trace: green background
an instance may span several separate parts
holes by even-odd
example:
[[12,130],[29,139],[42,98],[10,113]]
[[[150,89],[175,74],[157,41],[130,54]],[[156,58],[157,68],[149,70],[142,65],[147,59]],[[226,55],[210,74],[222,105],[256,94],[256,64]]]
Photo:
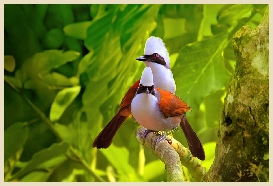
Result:
[[[135,139],[135,131],[138,125],[132,118],[127,119],[114,138],[113,144],[107,149],[99,150],[92,148],[92,143],[96,136],[117,112],[120,101],[132,83],[140,77],[145,64],[135,60],[138,56],[142,55],[146,39],[152,35],[162,38],[166,45],[171,59],[171,66],[177,86],[176,94],[194,110],[187,114],[188,119],[204,146],[206,158],[202,163],[208,170],[214,158],[215,144],[217,138],[218,124],[229,81],[236,65],[232,45],[232,37],[236,31],[246,24],[254,29],[262,18],[267,5],[160,5],[105,5],[43,5],[6,5],[4,7],[4,81],[4,181],[166,181],[165,165]],[[173,134],[175,138],[187,146],[183,133],[181,129]]]

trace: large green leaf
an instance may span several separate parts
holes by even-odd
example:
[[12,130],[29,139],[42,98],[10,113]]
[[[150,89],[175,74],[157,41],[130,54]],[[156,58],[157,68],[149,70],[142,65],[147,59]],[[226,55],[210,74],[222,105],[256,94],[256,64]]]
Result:
[[23,182],[46,182],[49,177],[51,173],[52,172],[38,171],[35,171],[31,172],[25,176],[19,181]]
[[38,53],[37,53],[32,57],[26,60],[24,64],[22,69],[18,69],[25,71],[29,78],[33,78],[34,79],[39,78],[39,74],[45,74],[49,73],[52,69],[55,69],[68,62],[70,62],[78,58],[80,54],[78,52],[72,51],[73,50],[64,52],[60,50],[45,50],[44,52]]
[[[100,150],[101,153],[106,157],[109,162],[116,170],[119,175],[122,175],[122,179],[125,179],[127,176],[127,179],[130,178],[130,175],[135,174],[135,170],[134,169],[129,163],[129,153],[128,149],[124,148],[125,147],[119,148],[113,145],[110,146],[110,147],[104,150]],[[129,181],[128,179],[127,181]]]
[[4,131],[4,161],[5,163],[8,159],[9,158],[17,153],[24,145],[26,141],[28,134],[28,127],[24,125],[25,124],[21,122],[17,122],[12,125]]
[[57,144],[53,144],[51,147],[42,150],[33,155],[32,159],[29,161],[27,165],[14,175],[14,178],[18,178],[34,170],[41,169],[45,169],[54,168],[58,165],[65,161],[67,159],[67,155],[66,154],[69,147],[69,144],[67,143],[55,143]]
[[182,49],[173,68],[173,72],[177,87],[176,94],[189,104],[193,109],[198,110],[199,106],[203,100],[205,96],[206,96],[216,91],[221,89],[226,86],[227,81],[230,76],[225,67],[223,58],[222,53],[227,44],[227,34],[221,34],[212,38],[191,44]]

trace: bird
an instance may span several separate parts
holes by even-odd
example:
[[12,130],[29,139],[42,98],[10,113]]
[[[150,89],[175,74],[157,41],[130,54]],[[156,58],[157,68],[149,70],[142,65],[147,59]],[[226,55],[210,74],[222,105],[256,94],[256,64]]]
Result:
[[[155,87],[159,87],[165,90],[175,93],[176,89],[176,86],[170,66],[170,60],[168,51],[166,48],[164,43],[160,37],[150,36],[146,41],[144,49],[144,55],[137,58],[136,60],[144,62],[146,66],[150,67],[152,69],[154,76],[154,83]],[[115,135],[118,130],[127,118],[131,116],[131,103],[135,95],[139,85],[140,79],[138,79],[128,90],[122,100],[119,107],[118,111],[115,115],[110,121],[102,130],[95,139],[92,146],[99,149],[103,148],[107,148],[110,146]]]
[[153,73],[150,67],[145,67],[142,74],[137,92],[131,103],[131,109],[132,115],[137,122],[142,126],[150,131],[171,131],[176,129],[180,125],[184,133],[188,143],[189,148],[193,156],[198,158],[201,160],[205,160],[205,155],[203,147],[199,139],[189,123],[186,117],[186,112],[191,111],[191,108],[182,100],[177,96],[171,92],[160,88],[155,88],[153,80]]

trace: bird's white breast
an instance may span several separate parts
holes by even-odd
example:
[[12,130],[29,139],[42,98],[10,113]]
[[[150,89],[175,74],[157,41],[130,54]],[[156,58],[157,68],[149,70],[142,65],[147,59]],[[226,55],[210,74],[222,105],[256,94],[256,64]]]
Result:
[[176,127],[181,119],[181,117],[171,117],[167,118],[161,113],[159,108],[158,106],[158,102],[157,97],[154,96],[150,94],[141,93],[143,94],[137,94],[134,98],[131,105],[131,111],[133,116],[138,123],[142,126],[148,129],[156,131],[163,131],[170,130]]

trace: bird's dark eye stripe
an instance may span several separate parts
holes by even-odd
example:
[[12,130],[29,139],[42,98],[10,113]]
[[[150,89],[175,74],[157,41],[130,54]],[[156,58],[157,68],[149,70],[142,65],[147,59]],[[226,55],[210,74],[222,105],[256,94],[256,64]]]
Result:
[[157,53],[154,53],[150,55],[144,55],[144,57],[148,59],[148,61],[160,64],[166,66],[166,64],[165,60],[162,56]]
[[137,94],[140,94],[146,92],[147,89],[152,95],[155,95],[154,89],[154,85],[150,86],[144,86],[141,84],[140,84],[138,89],[137,90]]
[[143,91],[147,89],[147,86],[142,86],[142,89]]
[[153,86],[149,86],[148,88],[150,92],[151,91],[154,89],[154,85]]

